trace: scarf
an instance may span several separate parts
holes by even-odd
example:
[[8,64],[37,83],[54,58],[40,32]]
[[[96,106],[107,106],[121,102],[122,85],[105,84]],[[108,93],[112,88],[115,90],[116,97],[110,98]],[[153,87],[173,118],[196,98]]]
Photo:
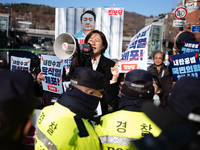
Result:
[[96,96],[90,95],[86,93],[71,85],[69,85],[69,87],[66,91],[58,101],[58,103],[68,108],[77,115],[81,117],[81,118],[88,119],[92,120],[97,121],[95,117],[93,116],[97,114],[95,111],[101,98]]

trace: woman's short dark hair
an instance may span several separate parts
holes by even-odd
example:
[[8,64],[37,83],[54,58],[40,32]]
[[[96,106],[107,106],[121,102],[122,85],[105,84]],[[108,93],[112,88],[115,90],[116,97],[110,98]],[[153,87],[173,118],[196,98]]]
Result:
[[85,43],[88,43],[89,38],[93,35],[92,34],[96,33],[99,34],[102,40],[104,48],[102,49],[101,53],[104,54],[106,49],[107,49],[108,44],[105,36],[104,33],[98,30],[94,30],[92,31],[87,35],[85,39]]

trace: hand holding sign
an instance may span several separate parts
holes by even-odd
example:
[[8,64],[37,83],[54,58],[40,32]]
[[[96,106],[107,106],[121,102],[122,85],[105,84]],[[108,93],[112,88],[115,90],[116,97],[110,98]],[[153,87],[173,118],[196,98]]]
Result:
[[39,85],[42,81],[43,80],[46,78],[43,76],[44,72],[40,72],[37,76],[37,81]]
[[112,84],[113,83],[117,82],[119,75],[120,74],[118,70],[118,65],[119,67],[118,62],[117,62],[113,68],[112,66],[111,68],[111,72],[113,76],[111,80]]

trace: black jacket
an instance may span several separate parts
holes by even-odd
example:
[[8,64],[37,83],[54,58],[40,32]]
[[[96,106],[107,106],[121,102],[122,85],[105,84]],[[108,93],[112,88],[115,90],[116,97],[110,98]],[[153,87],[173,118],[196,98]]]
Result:
[[28,148],[25,144],[24,145],[22,141],[18,141],[6,140],[1,140],[0,145],[0,150],[29,150]]
[[96,71],[100,72],[100,73],[104,74],[104,82],[108,81],[112,79],[111,66],[112,68],[115,64],[116,63],[112,60],[107,58],[102,54],[97,68]]
[[167,105],[167,100],[171,91],[172,87],[172,83],[173,79],[169,71],[169,68],[163,63],[161,67],[161,71],[158,73],[156,68],[154,64],[153,64],[147,68],[147,72],[148,71],[153,75],[157,76],[161,84],[162,88],[162,97],[160,97],[161,105]]
[[153,75],[157,76],[159,80],[164,76],[167,75],[169,75],[169,70],[167,66],[163,63],[161,67],[161,70],[158,74],[156,66],[153,64],[147,68],[147,72],[148,71]]
[[[112,60],[107,58],[102,54],[100,58],[100,60],[96,70],[97,71],[103,74],[104,76],[104,83],[105,83],[111,80],[112,79],[111,66],[112,68],[115,64],[116,63]],[[106,99],[105,95],[104,95],[101,101],[102,111],[103,114],[107,112],[108,108],[108,104],[105,99]],[[89,61],[90,63],[90,67],[92,68],[91,60]]]
[[[100,59],[100,60],[96,70],[97,71],[103,74],[104,76],[104,84],[106,81],[110,81],[112,79],[111,66],[112,68],[115,64],[116,63],[112,60],[108,58],[106,58],[102,53]],[[105,95],[104,95],[101,101],[101,106],[103,115],[108,109],[108,104],[105,100]],[[86,58],[84,62],[81,65],[81,67],[87,67],[92,68],[91,57],[87,57],[89,58]],[[70,80],[71,77],[75,69],[76,68],[71,65],[70,68],[70,72],[68,74],[67,80]]]

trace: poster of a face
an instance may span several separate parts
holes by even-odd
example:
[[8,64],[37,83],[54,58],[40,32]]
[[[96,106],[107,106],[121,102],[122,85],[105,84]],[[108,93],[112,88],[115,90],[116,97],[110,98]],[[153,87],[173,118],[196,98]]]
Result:
[[84,40],[88,33],[92,31],[93,30],[97,30],[102,31],[105,35],[108,43],[108,47],[105,52],[104,55],[109,58],[114,59],[121,59],[122,55],[122,51],[123,31],[124,9],[125,8],[56,8],[55,27],[55,38],[61,34],[64,33],[69,33],[73,35],[78,41],[80,44],[85,42],[84,41]]
[[95,25],[95,23],[94,16],[93,16],[90,14],[84,14],[82,18],[82,24],[81,22],[83,30],[90,31],[94,29]]
[[92,10],[88,10],[86,11],[82,14],[80,18],[82,29],[82,30],[75,34],[74,35],[75,38],[77,38],[79,43],[84,43],[84,40],[87,34],[92,31],[94,30],[96,22],[96,15]]

